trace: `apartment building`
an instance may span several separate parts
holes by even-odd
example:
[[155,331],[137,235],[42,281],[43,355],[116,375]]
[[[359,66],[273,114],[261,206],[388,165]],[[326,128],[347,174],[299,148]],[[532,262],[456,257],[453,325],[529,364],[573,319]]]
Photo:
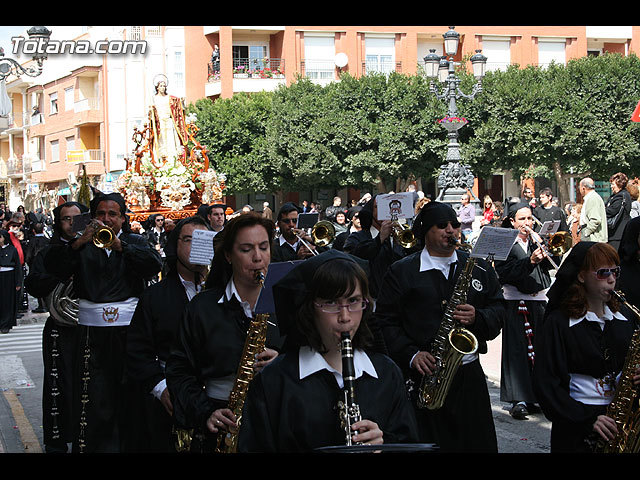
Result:
[[[169,94],[184,98],[186,105],[202,98],[228,98],[239,92],[270,90],[289,84],[300,74],[321,84],[337,80],[343,71],[358,77],[373,72],[397,72],[409,75],[420,74],[424,57],[433,49],[438,56],[443,54],[443,35],[450,26],[143,26],[51,27],[53,38],[94,43],[103,40],[144,43],[145,51],[91,54],[50,54],[41,77],[8,79],[7,90],[13,110],[8,118],[0,118],[0,182],[7,187],[11,209],[22,203],[28,208],[42,204],[47,207],[72,196],[80,169],[83,164],[93,184],[104,189],[126,168],[127,158],[133,148],[133,127],[144,127],[154,93],[154,78],[161,73],[167,78]],[[573,58],[610,52],[627,54],[640,52],[640,26],[601,27],[600,26],[455,26],[461,38],[457,61],[467,58],[478,50],[488,57],[487,69],[502,69],[510,65],[544,65],[553,61],[563,63]],[[518,193],[507,172],[498,172],[492,179],[478,179],[475,194],[489,193],[497,198]],[[265,194],[230,199],[230,203],[262,205]],[[335,192],[300,192],[303,197],[318,199],[326,205]],[[348,200],[359,192],[339,192]]]

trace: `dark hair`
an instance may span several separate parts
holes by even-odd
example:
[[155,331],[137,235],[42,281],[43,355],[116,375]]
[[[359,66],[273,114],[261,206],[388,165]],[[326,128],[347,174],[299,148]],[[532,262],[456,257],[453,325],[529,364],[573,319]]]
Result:
[[284,204],[283,204],[281,208],[279,209],[277,217],[277,220],[280,221],[283,215],[285,215],[293,211],[298,211],[299,213],[299,207],[298,209],[297,205],[292,202],[288,202]]
[[373,308],[372,300],[370,296],[367,276],[363,269],[355,262],[343,259],[334,259],[319,266],[314,275],[307,295],[299,310],[297,328],[310,346],[320,353],[326,352],[327,348],[323,344],[315,324],[315,308],[314,301],[319,298],[326,299],[334,299],[351,295],[359,284],[363,297],[369,302],[363,313],[362,320],[358,329],[352,340],[354,348],[367,348],[373,343],[373,336],[367,322]]
[[615,183],[618,188],[622,190],[623,189],[627,186],[628,180],[628,179],[627,175],[621,172],[618,172],[610,177],[609,182],[611,183]]
[[544,187],[539,191],[539,195],[543,195],[551,197],[553,197],[553,193],[550,187]]
[[[603,242],[598,242],[587,250],[578,272],[587,273],[593,272],[604,265],[611,264],[620,265],[620,261],[619,256],[615,248],[608,244]],[[583,284],[576,279],[567,290],[561,305],[563,312],[571,318],[578,318],[582,316],[586,313],[588,303],[586,290]],[[619,302],[614,296],[607,304],[613,312],[617,312],[619,308]]]
[[203,226],[209,230],[211,229],[210,225],[201,217],[196,215],[179,220],[171,232],[168,235],[166,244],[164,248],[164,252],[166,256],[167,270],[167,275],[177,274],[176,266],[178,261],[177,256],[177,242],[183,228],[189,224],[193,224]]
[[271,241],[274,237],[275,225],[273,221],[264,217],[260,214],[251,212],[238,216],[232,219],[226,224],[224,229],[215,237],[214,256],[211,266],[211,270],[206,283],[206,288],[219,287],[224,288],[231,277],[232,273],[232,265],[226,260],[225,253],[231,253],[240,230],[258,225],[263,227],[267,233],[269,240],[270,250],[271,248]]

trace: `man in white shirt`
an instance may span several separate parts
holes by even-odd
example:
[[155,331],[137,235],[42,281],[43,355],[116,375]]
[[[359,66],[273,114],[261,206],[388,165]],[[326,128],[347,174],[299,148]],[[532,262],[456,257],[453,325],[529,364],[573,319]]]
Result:
[[606,220],[606,208],[603,200],[595,190],[595,182],[590,178],[585,178],[580,181],[579,190],[583,198],[583,204],[580,216],[580,234],[581,240],[599,242],[608,242],[608,232]]

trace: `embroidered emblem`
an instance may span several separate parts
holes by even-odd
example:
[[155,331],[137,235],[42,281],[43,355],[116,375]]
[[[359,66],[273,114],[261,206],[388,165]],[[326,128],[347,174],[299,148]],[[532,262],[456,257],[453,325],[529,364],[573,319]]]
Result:
[[113,323],[117,321],[119,317],[119,308],[117,307],[103,307],[103,311],[102,316],[104,321],[108,323]]
[[483,290],[483,286],[479,279],[472,279],[471,284],[474,289],[479,292],[480,292]]
[[615,379],[612,375],[608,374],[600,379],[596,379],[596,389],[601,396],[606,397],[612,397],[615,392]]

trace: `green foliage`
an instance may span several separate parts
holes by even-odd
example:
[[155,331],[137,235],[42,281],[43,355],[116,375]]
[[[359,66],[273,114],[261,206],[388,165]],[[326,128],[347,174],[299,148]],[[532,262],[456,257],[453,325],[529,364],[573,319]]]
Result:
[[[348,186],[367,188],[380,181],[392,186],[397,178],[434,178],[446,156],[447,133],[436,121],[446,113],[446,105],[430,92],[428,82],[422,76],[408,76],[394,73],[388,76],[373,74],[355,78],[345,73],[339,81],[322,86],[300,77],[292,84],[272,92],[237,94],[230,99],[200,100],[188,108],[198,114],[199,140],[208,148],[210,158],[217,169],[227,174],[229,193],[260,191],[293,191],[324,187],[333,188]],[[603,179],[620,170],[632,175],[640,175],[640,126],[630,121],[631,113],[640,99],[640,61],[637,56],[608,55],[571,60],[566,66],[554,64],[546,68],[512,66],[505,70],[488,73],[483,81],[483,91],[473,100],[460,99],[457,104],[460,115],[468,119],[470,123],[460,130],[461,155],[477,176],[487,176],[498,170],[511,170],[516,178],[522,175],[562,175],[572,171],[578,176],[585,172]],[[460,69],[461,91],[470,93],[475,81],[464,69]]]

